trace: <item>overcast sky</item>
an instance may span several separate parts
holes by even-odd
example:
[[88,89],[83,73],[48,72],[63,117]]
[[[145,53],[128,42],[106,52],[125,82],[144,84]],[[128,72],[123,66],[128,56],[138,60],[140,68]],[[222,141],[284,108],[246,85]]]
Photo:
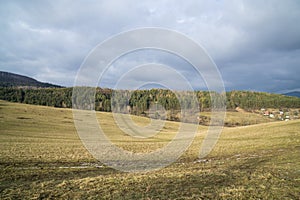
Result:
[[[188,36],[204,47],[207,52],[216,64],[223,78],[226,90],[251,90],[273,92],[300,90],[300,0],[250,0],[246,1],[238,0],[225,1],[221,0],[215,1],[211,0],[203,1],[199,0],[173,1],[164,0],[156,1],[151,0],[147,1],[110,0],[102,1],[72,1],[56,0],[17,1],[11,0],[9,1],[0,1],[0,70],[26,75],[41,81],[68,86],[72,86],[77,72],[84,59],[94,47],[108,38],[123,31],[144,27],[161,27],[178,31]],[[122,58],[112,66],[101,86],[106,87],[112,87],[116,74],[122,75],[126,70],[123,66],[144,64],[148,62],[160,63],[174,68],[181,66],[179,73],[184,73],[191,78],[194,72],[190,70],[190,66],[174,56],[163,53],[149,51],[130,55],[126,58]],[[128,77],[133,81],[140,80],[147,70],[136,70]],[[205,89],[202,81],[195,76],[192,80],[196,88]],[[169,71],[164,69],[163,73]],[[122,66],[122,70],[117,67]]]

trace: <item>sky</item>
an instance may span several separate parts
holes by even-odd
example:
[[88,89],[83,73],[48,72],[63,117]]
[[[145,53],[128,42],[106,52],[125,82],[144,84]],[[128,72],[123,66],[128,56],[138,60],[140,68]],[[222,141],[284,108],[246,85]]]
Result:
[[[122,32],[145,27],[157,27],[176,31],[185,35],[203,47],[217,67],[221,75],[226,90],[247,90],[273,92],[275,93],[300,90],[300,1],[296,0],[234,0],[230,1],[218,0],[188,0],[184,1],[174,0],[147,1],[127,0],[122,1],[116,0],[97,1],[91,0],[68,1],[64,0],[22,1],[11,0],[9,1],[0,1],[0,70],[30,76],[40,81],[67,86],[73,86],[77,74],[84,61],[95,47],[109,38]],[[171,53],[155,50],[142,50],[122,56],[111,65],[100,83],[100,87],[114,87],[121,77],[125,78],[121,85],[125,88],[136,82],[140,87],[144,87],[141,81],[151,85],[151,80],[154,86],[158,80],[167,79],[176,87],[182,84],[173,77],[170,67],[175,69],[178,74],[187,77],[192,86],[197,89],[206,89],[204,78],[194,72],[192,66],[181,58]],[[152,66],[146,63],[154,63],[155,72],[151,73]],[[143,68],[134,70],[138,65]]]

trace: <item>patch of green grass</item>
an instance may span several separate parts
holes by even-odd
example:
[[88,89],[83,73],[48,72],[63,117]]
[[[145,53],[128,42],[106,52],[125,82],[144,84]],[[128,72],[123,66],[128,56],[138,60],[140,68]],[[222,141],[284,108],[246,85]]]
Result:
[[[153,199],[299,199],[300,189],[300,120],[285,122],[275,122],[243,127],[225,128],[214,149],[205,159],[199,160],[197,156],[203,139],[206,133],[207,127],[199,126],[198,132],[190,148],[174,163],[167,167],[156,171],[140,173],[126,173],[118,171],[103,165],[92,157],[82,144],[75,130],[71,110],[11,103],[0,101],[0,199]],[[121,131],[114,121],[111,113],[99,113],[97,115],[99,122],[112,142],[125,149],[137,152],[149,152],[161,147],[171,140],[178,130],[179,124],[175,122],[167,122],[159,133],[152,137],[143,139],[130,137]],[[143,126],[150,122],[146,118],[134,117],[135,122]],[[248,115],[239,115],[246,120]]]

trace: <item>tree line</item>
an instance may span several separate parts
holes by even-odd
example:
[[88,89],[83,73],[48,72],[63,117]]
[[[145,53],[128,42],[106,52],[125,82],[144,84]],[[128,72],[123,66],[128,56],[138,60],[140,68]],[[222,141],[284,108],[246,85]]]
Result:
[[[95,98],[93,104],[95,111],[113,112],[128,112],[135,115],[149,116],[149,109],[159,106],[170,113],[170,115],[166,117],[172,120],[176,120],[176,117],[184,105],[192,109],[203,111],[210,111],[213,104],[211,96],[214,96],[213,100],[217,99],[218,95],[217,93],[205,91],[198,91],[192,92],[184,91],[176,92],[164,89],[136,90],[137,91],[123,90],[116,90],[101,88],[96,88]],[[72,96],[73,88],[28,88],[6,87],[0,87],[0,99],[13,102],[67,108],[72,108]],[[262,92],[244,91],[231,91],[226,93],[226,110],[233,110],[237,107],[239,107],[249,111],[264,108],[276,108],[280,109],[287,108],[300,108],[300,98]],[[81,100],[85,98],[88,94],[81,94]],[[87,101],[87,105],[92,103]]]

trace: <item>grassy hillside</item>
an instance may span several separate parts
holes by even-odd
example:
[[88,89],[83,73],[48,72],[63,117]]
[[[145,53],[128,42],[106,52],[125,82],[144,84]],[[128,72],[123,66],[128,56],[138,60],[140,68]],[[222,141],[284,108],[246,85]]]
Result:
[[[224,129],[216,147],[206,159],[200,160],[197,157],[201,143],[206,133],[207,127],[199,126],[198,134],[189,149],[174,164],[158,171],[143,173],[126,173],[117,171],[103,165],[93,158],[84,148],[76,133],[73,122],[71,110],[5,102],[0,100],[0,199],[51,199],[55,198],[72,199],[299,199],[300,186],[300,120],[266,123],[259,125]],[[111,113],[104,113],[98,112],[97,116],[107,135],[116,144],[125,149],[137,152],[146,152],[159,148],[167,143],[175,134],[179,126],[177,122],[166,122],[162,132],[149,139],[136,139],[123,134],[117,127],[113,120]],[[138,124],[146,125],[150,119],[134,116],[133,120]]]
[[[224,126],[228,127],[243,126],[258,124],[277,121],[275,120],[277,119],[270,118],[267,116],[263,116],[262,114],[250,112],[241,112],[231,111],[227,111],[224,123]],[[208,125],[210,124],[210,120],[211,112],[201,112],[200,115],[201,120],[200,123],[204,125]]]

